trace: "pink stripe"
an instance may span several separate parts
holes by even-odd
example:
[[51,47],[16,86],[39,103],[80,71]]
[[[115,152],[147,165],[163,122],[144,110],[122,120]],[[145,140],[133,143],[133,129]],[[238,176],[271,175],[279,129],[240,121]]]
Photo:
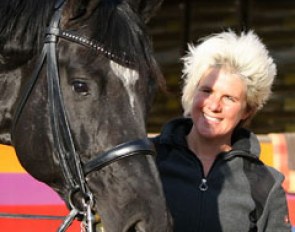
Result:
[[43,183],[36,180],[28,174],[4,174],[0,173],[0,205],[45,205],[49,204],[51,205],[64,204],[60,197],[53,190]]

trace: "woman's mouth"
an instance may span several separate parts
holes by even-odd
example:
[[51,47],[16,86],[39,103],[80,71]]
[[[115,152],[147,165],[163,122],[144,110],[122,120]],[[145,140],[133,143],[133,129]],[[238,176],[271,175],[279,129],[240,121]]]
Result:
[[210,116],[209,115],[204,113],[203,116],[204,114],[204,118],[208,121],[217,123],[221,121],[221,119],[216,117]]

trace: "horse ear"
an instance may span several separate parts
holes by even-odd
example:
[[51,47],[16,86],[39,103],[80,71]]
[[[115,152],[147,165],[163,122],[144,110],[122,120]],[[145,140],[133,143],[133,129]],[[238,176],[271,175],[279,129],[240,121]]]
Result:
[[68,3],[68,7],[69,5],[67,12],[68,12],[68,16],[67,14],[69,20],[74,20],[72,19],[78,18],[81,16],[82,16],[87,13],[87,8],[91,7],[91,2],[94,7],[101,1],[99,0],[92,1],[88,0],[69,0]]
[[129,4],[135,11],[139,13],[146,23],[155,15],[155,13],[160,7],[163,1],[164,0],[126,0]]

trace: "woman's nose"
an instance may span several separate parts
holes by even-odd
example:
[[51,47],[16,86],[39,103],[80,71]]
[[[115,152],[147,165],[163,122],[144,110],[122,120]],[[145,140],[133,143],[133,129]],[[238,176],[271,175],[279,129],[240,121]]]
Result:
[[221,99],[219,97],[212,95],[211,95],[208,102],[208,107],[211,111],[216,112],[222,111],[221,110]]

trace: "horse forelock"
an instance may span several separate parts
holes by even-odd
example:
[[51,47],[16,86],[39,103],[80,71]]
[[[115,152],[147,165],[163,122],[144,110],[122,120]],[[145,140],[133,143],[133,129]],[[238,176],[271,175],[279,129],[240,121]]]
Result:
[[49,17],[52,11],[54,1],[26,0],[27,1],[19,0],[1,0],[0,7],[0,14],[2,17],[0,21],[0,32],[1,52],[29,52],[38,47],[43,41],[43,36],[46,25]]
[[124,1],[113,0],[103,0],[96,9],[90,25],[91,37],[92,38],[102,44],[107,51],[116,57],[120,57],[127,62],[119,63],[123,66],[138,70],[140,76],[148,76],[158,81],[158,80],[162,78],[161,73],[154,59],[152,50],[149,38],[146,32],[144,22],[140,16]]

